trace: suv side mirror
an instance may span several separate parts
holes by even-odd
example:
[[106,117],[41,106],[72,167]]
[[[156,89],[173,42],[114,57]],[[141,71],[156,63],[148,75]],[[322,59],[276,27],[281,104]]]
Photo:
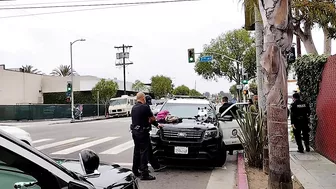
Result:
[[75,181],[70,181],[68,185],[68,189],[93,189],[95,188],[91,185],[78,181],[73,180]]
[[84,177],[96,177],[100,176],[100,172],[99,174],[98,169],[100,162],[99,157],[94,151],[87,149],[83,150],[79,153],[79,159],[84,175]]

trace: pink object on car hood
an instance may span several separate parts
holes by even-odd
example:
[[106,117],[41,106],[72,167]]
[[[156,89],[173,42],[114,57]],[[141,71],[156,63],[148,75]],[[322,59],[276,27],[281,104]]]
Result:
[[161,111],[157,114],[157,115],[156,119],[159,120],[164,120],[167,116],[168,114],[169,116],[169,111],[165,110]]

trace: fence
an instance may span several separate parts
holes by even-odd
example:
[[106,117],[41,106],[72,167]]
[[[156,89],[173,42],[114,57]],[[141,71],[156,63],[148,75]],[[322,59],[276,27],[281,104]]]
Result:
[[317,100],[317,105],[316,110],[318,118],[318,124],[316,132],[316,136],[315,140],[316,150],[329,159],[336,163],[336,121],[335,117],[336,113],[336,97],[335,92],[336,86],[335,88],[336,73],[335,75],[336,69],[336,55],[329,57],[322,74],[322,80],[320,84],[320,89]]
[[[31,120],[48,119],[71,118],[71,105],[65,104],[58,105],[52,104],[43,104],[39,105],[0,105],[0,120]],[[97,104],[83,104],[83,117],[96,116],[98,115],[97,108]],[[99,114],[103,116],[105,112],[104,105],[100,104],[99,107]]]

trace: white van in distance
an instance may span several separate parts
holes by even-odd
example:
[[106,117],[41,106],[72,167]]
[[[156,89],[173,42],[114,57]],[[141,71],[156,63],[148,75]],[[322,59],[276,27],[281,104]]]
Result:
[[109,111],[109,115],[113,117],[116,116],[127,116],[127,117],[131,115],[131,110],[136,101],[136,99],[137,98],[126,95],[122,95],[121,97],[115,98],[110,99],[110,103],[108,113]]

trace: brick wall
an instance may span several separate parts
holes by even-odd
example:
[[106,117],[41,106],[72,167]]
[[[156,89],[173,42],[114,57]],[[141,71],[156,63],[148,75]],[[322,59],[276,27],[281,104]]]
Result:
[[320,91],[317,100],[317,105],[316,109],[318,118],[318,124],[316,132],[316,150],[326,157],[336,163],[336,55],[333,56],[329,57],[322,74],[322,80],[320,84]]

